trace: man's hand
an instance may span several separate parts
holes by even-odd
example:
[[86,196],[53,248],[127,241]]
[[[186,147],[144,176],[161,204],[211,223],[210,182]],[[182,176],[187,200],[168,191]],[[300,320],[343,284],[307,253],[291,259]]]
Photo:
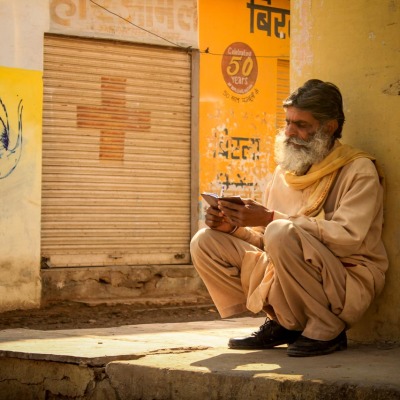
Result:
[[273,220],[273,211],[269,210],[261,204],[251,199],[242,199],[245,204],[244,205],[236,204],[228,201],[220,200],[218,201],[219,209],[222,214],[222,217],[225,223],[229,223],[231,227],[238,226],[243,227],[266,226]]
[[212,229],[227,233],[231,232],[235,225],[233,225],[229,222],[226,221],[224,217],[222,212],[218,209],[212,207],[208,207],[206,211],[205,217],[205,221],[206,225]]

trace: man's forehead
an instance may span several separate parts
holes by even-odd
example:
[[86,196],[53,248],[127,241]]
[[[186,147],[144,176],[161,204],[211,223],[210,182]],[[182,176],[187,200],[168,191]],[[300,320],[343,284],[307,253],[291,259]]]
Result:
[[309,111],[304,110],[291,106],[286,109],[286,120],[288,120],[292,122],[302,122],[313,123],[318,122],[313,116],[311,112]]

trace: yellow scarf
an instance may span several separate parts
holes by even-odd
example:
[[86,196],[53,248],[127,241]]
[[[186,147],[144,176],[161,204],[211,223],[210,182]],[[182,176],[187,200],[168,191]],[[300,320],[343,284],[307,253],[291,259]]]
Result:
[[[302,190],[311,186],[311,194],[306,205],[299,211],[299,215],[305,215],[324,219],[324,215],[322,207],[333,183],[340,169],[344,166],[358,158],[367,158],[375,162],[376,166],[376,161],[374,157],[363,151],[352,147],[348,145],[343,145],[338,141],[336,141],[333,149],[324,160],[317,164],[313,165],[305,175],[299,176],[289,172],[285,172],[285,181],[291,187],[297,190]],[[379,176],[383,181],[383,174],[377,166]]]

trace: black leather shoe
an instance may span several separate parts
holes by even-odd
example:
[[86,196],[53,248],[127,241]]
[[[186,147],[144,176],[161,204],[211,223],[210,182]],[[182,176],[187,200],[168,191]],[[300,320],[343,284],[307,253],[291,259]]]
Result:
[[300,336],[301,332],[288,330],[276,322],[267,318],[265,323],[260,327],[258,331],[251,334],[251,336],[238,338],[230,338],[228,345],[230,349],[267,349],[284,344],[292,343]]
[[335,338],[329,341],[325,341],[310,339],[301,335],[296,341],[288,346],[287,353],[289,356],[298,357],[303,357],[323,355],[329,354],[333,352],[347,349],[347,339],[346,332],[344,331]]

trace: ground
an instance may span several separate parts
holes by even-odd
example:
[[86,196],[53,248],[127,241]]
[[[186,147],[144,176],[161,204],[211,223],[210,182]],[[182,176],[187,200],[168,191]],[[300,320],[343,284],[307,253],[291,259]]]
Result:
[[[146,309],[136,309],[130,305],[123,304],[113,305],[101,305],[91,306],[86,304],[73,302],[65,302],[48,305],[39,309],[27,310],[19,310],[0,313],[0,329],[24,328],[42,330],[51,330],[108,327],[113,327],[125,325],[133,325],[155,323],[178,322],[205,321],[217,320],[221,318],[214,306],[205,306],[165,307]],[[248,313],[240,316],[253,316],[255,315]]]

